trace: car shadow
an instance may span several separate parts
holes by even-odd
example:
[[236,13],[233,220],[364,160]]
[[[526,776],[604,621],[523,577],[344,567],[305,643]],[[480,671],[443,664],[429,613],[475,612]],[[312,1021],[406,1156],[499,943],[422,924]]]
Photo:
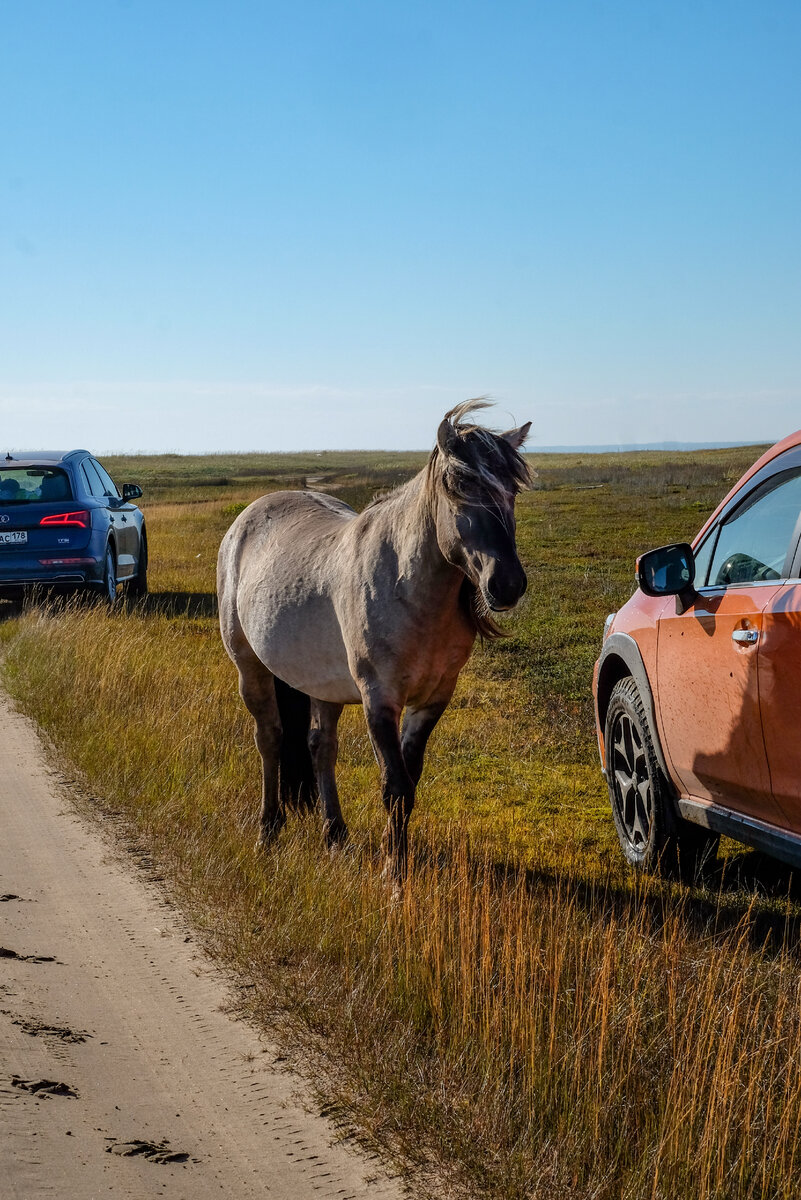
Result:
[[[217,617],[218,609],[216,593],[173,592],[172,591],[152,592],[141,598],[126,597],[123,592],[118,604],[123,602],[127,611],[141,613],[145,615],[164,615],[168,617]],[[20,616],[28,609],[44,607],[54,612],[63,611],[77,604],[96,602],[96,598],[82,599],[73,595],[53,593],[43,596],[34,596],[23,599],[0,599],[0,622]]]
[[157,614],[172,617],[216,617],[218,612],[217,593],[172,592],[164,591],[150,593],[141,599],[133,602],[133,607],[147,615]]
[[2,622],[20,616],[23,611],[24,603],[22,600],[15,600],[3,599],[0,603],[0,622]]
[[[757,851],[748,851],[711,862],[695,882],[686,886],[673,881],[648,878],[632,881],[609,879],[583,880],[571,869],[528,868],[525,872],[525,887],[532,901],[556,890],[568,906],[572,904],[596,921],[618,923],[630,920],[645,909],[652,929],[658,930],[679,916],[690,934],[700,937],[720,937],[735,931],[744,933],[751,947],[771,955],[789,951],[801,962],[801,873]],[[514,886],[520,869],[507,862],[497,861],[490,867],[497,886]],[[474,868],[481,871],[486,864],[477,861]]]
[[743,848],[740,852],[730,855],[724,859],[718,859],[710,867],[710,885],[723,894],[746,892],[768,899],[786,899],[801,904],[801,870],[759,851]]

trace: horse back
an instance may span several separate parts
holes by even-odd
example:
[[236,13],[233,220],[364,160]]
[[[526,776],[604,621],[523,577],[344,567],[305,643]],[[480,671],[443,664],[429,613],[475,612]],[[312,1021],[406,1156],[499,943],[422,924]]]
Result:
[[314,492],[273,492],[257,500],[239,515],[223,539],[218,559],[218,592],[222,638],[230,656],[236,661],[242,646],[256,655],[270,671],[291,686],[321,699],[359,700],[358,690],[350,675],[346,650],[334,603],[332,585],[342,533],[357,514],[346,504],[334,497]]
[[218,588],[224,591],[232,585],[237,586],[242,572],[257,562],[265,564],[295,556],[298,560],[324,559],[329,546],[333,544],[356,514],[348,505],[334,497],[320,493],[301,491],[280,491],[260,497],[239,514],[223,538],[218,559]]

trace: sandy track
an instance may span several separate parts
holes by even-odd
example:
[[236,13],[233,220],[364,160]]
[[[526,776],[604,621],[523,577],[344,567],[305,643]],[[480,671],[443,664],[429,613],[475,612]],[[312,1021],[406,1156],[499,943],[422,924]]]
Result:
[[275,1066],[276,1052],[244,1024],[225,1015],[226,987],[157,890],[121,864],[102,837],[75,813],[46,767],[34,727],[0,699],[0,1076],[0,1195],[28,1200],[51,1195],[77,1200],[103,1197],[232,1198],[396,1200],[402,1192],[370,1161],[335,1142],[335,1130],[322,1118],[308,1112],[296,1101],[297,1083]]

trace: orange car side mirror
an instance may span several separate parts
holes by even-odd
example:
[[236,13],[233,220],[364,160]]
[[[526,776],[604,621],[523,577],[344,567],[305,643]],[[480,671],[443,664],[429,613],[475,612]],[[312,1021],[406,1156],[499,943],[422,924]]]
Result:
[[679,615],[689,607],[697,594],[694,587],[695,566],[692,548],[688,543],[679,543],[662,547],[645,553],[637,559],[635,576],[638,586],[646,595],[657,596],[676,595],[676,610]]

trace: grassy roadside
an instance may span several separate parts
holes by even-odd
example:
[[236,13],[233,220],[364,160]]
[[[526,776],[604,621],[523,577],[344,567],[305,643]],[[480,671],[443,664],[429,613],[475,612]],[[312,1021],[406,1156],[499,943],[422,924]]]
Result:
[[[4,681],[95,793],[132,825],[210,941],[247,984],[247,1006],[275,1032],[327,1064],[321,1087],[328,1102],[366,1135],[417,1170],[414,1195],[467,1193],[496,1197],[792,1197],[801,1185],[801,995],[794,944],[796,905],[781,895],[759,899],[723,882],[708,894],[631,881],[618,863],[594,748],[586,686],[604,614],[630,592],[633,555],[646,546],[690,535],[752,455],[730,451],[697,456],[616,456],[590,462],[566,456],[539,463],[539,486],[520,505],[520,542],[533,584],[506,643],[477,652],[431,747],[415,822],[413,883],[400,906],[390,906],[373,866],[381,825],[373,761],[358,711],[343,719],[341,784],[355,845],[355,855],[325,858],[314,821],[294,823],[266,858],[254,856],[258,779],[249,723],[236,694],[234,673],[220,646],[211,606],[215,547],[238,504],[286,478],[278,473],[240,478],[231,467],[226,486],[170,482],[148,507],[154,598],[133,613],[31,611],[0,626]],[[368,489],[385,482],[378,465],[341,463],[326,485]],[[303,473],[287,456],[286,477]]]

